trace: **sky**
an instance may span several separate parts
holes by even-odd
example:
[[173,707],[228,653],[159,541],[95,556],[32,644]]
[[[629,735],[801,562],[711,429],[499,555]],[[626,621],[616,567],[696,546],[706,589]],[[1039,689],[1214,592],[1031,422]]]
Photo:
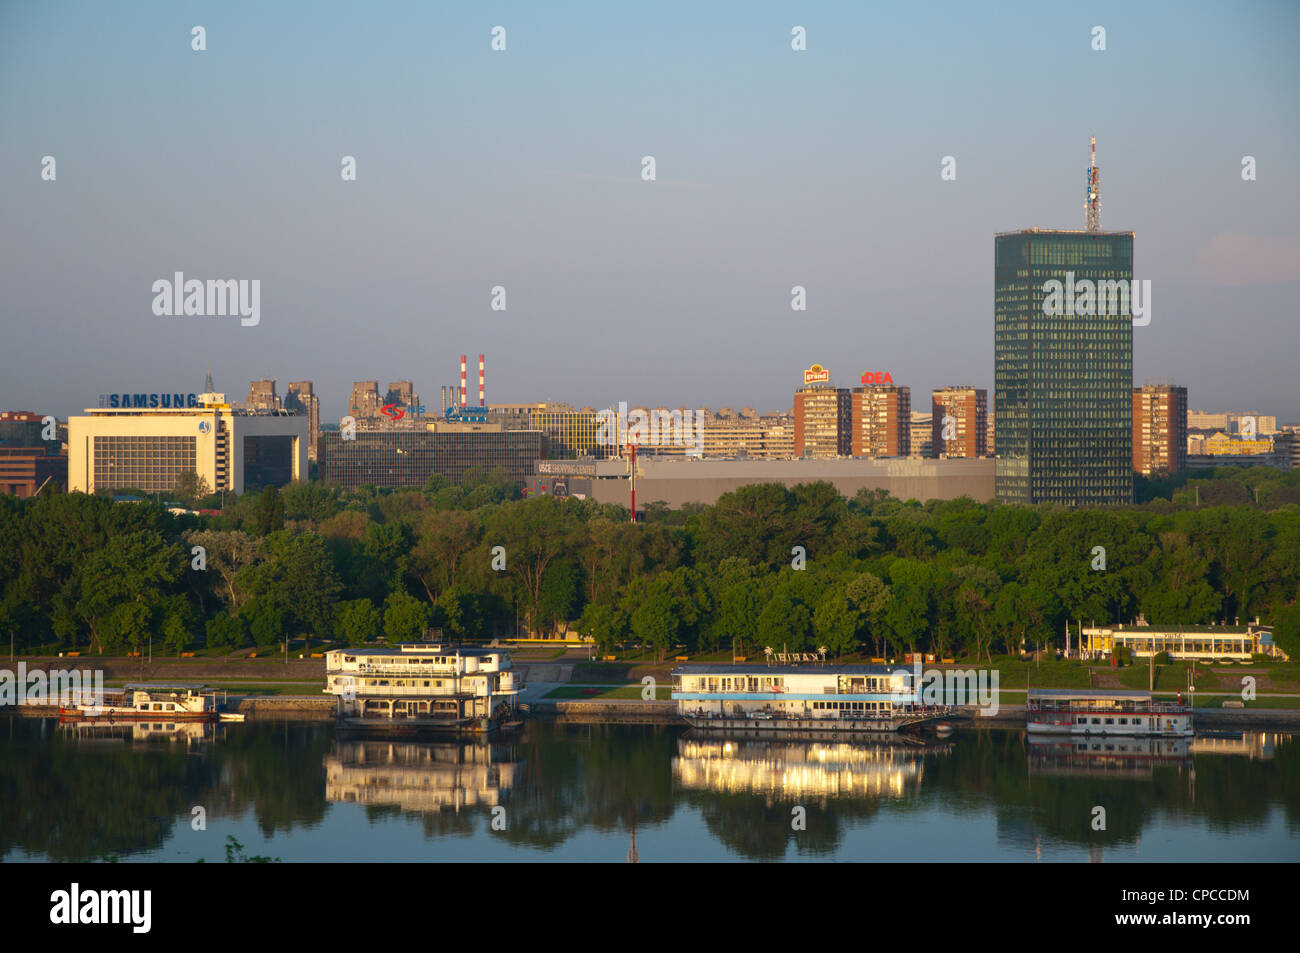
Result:
[[[1089,138],[1097,137],[1103,229],[1135,231],[1135,277],[1152,281],[1152,323],[1134,329],[1134,383],[1171,381],[1188,387],[1191,409],[1254,412],[1300,422],[1296,368],[1300,282],[1300,3],[1285,2],[1003,3],[373,3],[0,3],[0,409],[76,414],[109,392],[198,392],[209,369],[218,390],[243,401],[250,379],[314,380],[325,423],[344,415],[352,381],[412,379],[427,408],[459,377],[459,354],[470,355],[470,399],[476,399],[476,355],[486,353],[488,400],[788,409],[804,368],[819,361],[843,387],[872,370],[911,387],[916,408],[940,385],[993,386],[993,234],[1030,226],[1081,228]],[[260,323],[244,327],[237,316],[155,315],[153,283],[180,271],[188,278],[260,280]],[[791,310],[793,286],[806,288],[807,310]],[[1243,156],[1255,157],[1255,180],[1242,180]],[[805,28],[806,50],[792,50],[793,27]],[[355,157],[356,180],[342,178],[343,156]],[[943,157],[955,158],[956,179],[941,179]],[[655,180],[643,180],[643,156],[655,157]],[[193,27],[203,26],[206,50],[193,50]],[[504,27],[505,51],[492,50],[495,26]],[[491,308],[496,287],[505,288],[505,311]],[[1105,28],[1105,50],[1093,50],[1095,26]]]

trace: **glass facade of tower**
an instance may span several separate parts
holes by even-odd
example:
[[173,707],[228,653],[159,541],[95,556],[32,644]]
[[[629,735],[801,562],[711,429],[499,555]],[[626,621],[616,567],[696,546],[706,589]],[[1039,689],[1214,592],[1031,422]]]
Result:
[[[1132,277],[1133,232],[1058,231],[1037,229],[995,236],[995,401],[996,493],[999,500],[1028,503],[1051,502],[1072,506],[1132,503],[1133,497],[1132,452],[1132,306],[1126,289]],[[1121,282],[1127,286],[1121,300],[1111,295],[1108,307],[1079,282]],[[1050,282],[1061,282],[1061,293],[1053,298]]]

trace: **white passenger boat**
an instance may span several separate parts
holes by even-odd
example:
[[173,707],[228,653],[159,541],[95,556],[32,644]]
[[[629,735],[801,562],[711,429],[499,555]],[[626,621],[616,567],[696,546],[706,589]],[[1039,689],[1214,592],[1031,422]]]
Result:
[[60,720],[66,722],[109,722],[144,721],[169,723],[215,721],[218,714],[218,694],[201,685],[142,683],[126,685],[121,702],[110,704],[82,701],[59,709]]
[[386,734],[417,734],[429,732],[490,732],[517,718],[516,702],[524,682],[519,672],[513,669],[509,652],[498,648],[463,647],[429,643],[409,643],[396,646],[339,649],[326,652],[326,693],[338,695],[338,720],[342,728]]
[[724,731],[742,738],[782,733],[813,737],[896,731],[904,727],[953,718],[953,709],[920,704],[920,688],[912,671],[881,665],[827,665],[814,663],[807,665],[750,666],[737,664],[698,664],[681,666],[673,671],[672,699],[678,702],[678,713],[690,726],[705,731]]
[[1156,702],[1149,691],[1082,689],[1029,689],[1027,730],[1033,734],[1111,735],[1138,737],[1190,737],[1193,733],[1191,709],[1185,706],[1163,702]]

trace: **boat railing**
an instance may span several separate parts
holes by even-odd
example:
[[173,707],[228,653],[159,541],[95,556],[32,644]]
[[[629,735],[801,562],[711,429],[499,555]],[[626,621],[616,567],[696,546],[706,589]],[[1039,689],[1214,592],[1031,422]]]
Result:
[[[417,695],[421,697],[473,697],[477,694],[473,686],[455,687],[393,686],[371,686],[358,684],[337,686],[334,693],[354,694],[359,697],[374,696],[404,696]],[[504,692],[494,692],[494,694],[504,694]]]

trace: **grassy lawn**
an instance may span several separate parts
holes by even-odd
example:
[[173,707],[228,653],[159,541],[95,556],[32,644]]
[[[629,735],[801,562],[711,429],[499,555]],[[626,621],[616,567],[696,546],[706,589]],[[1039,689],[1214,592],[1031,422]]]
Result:
[[555,650],[541,649],[537,650],[513,648],[509,650],[512,658],[521,661],[551,661],[564,657],[567,653],[567,648],[562,648]]
[[[1300,708],[1300,695],[1295,696],[1258,698],[1244,703],[1246,709],[1295,709]],[[1203,697],[1198,694],[1193,706],[1198,709],[1204,708],[1217,709],[1222,708],[1222,702],[1230,699],[1223,696],[1207,696]]]

